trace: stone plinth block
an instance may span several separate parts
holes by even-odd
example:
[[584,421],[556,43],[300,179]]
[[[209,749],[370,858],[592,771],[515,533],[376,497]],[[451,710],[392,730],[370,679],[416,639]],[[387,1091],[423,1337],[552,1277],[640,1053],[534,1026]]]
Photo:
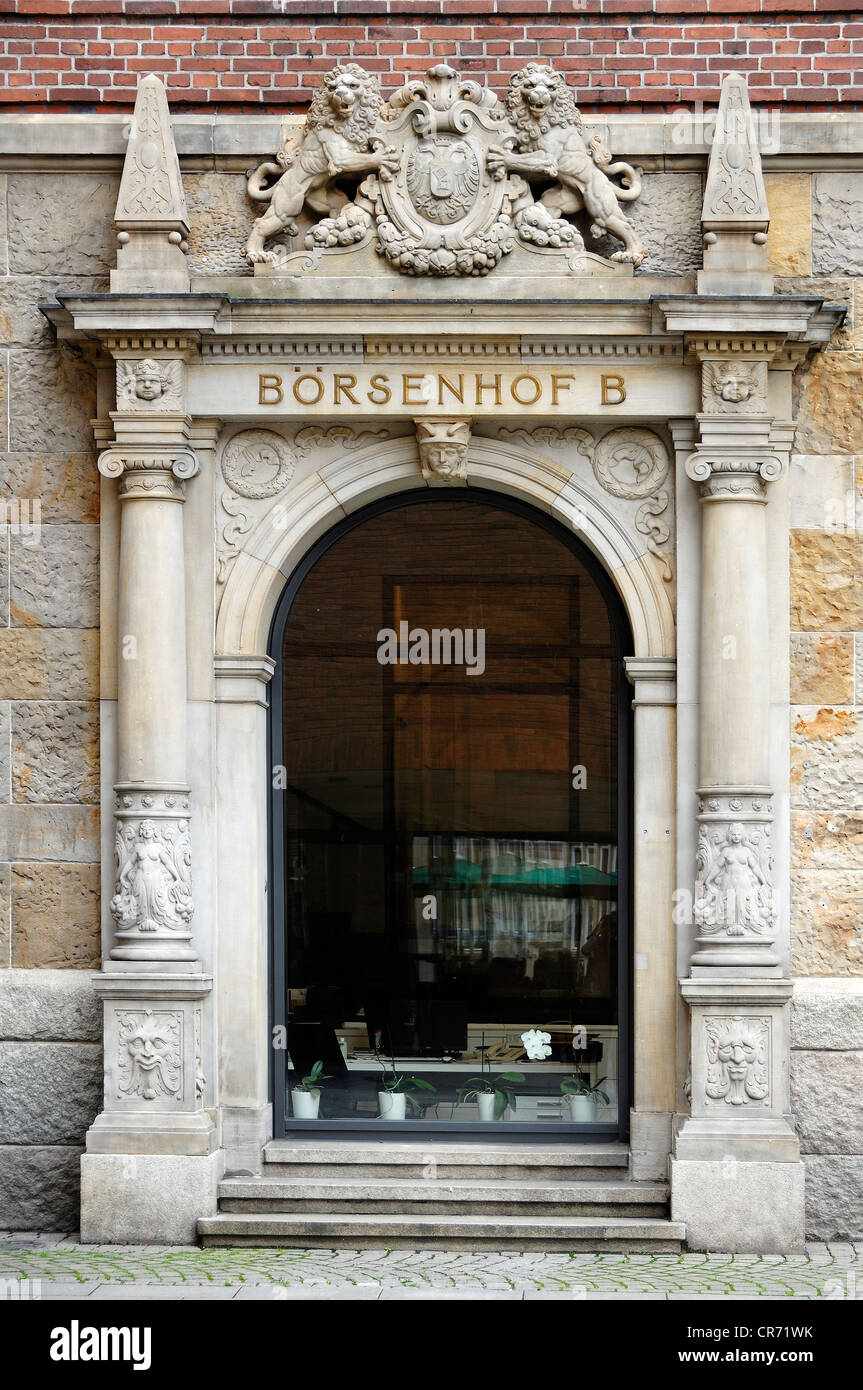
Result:
[[77,1231],[79,1222],[81,1148],[77,1146],[0,1145],[0,1192],[2,1196],[2,1217],[4,1227],[15,1230]]
[[197,1222],[201,1217],[215,1214],[217,1207],[217,1185],[222,1175],[223,1155],[218,1151],[200,1156],[152,1154],[84,1154],[81,1158],[81,1238],[84,1243],[105,1244],[139,1243],[192,1244],[197,1240]]
[[10,969],[0,973],[0,1038],[23,1040],[55,1040],[96,1042],[101,1040],[101,1010],[92,986],[90,971],[39,969]]
[[804,1168],[801,1162],[747,1162],[730,1159],[715,1161],[671,1159],[671,1220],[685,1222],[687,1248],[696,1251],[726,1251],[734,1253],[794,1253],[804,1249]]
[[827,1155],[810,1155],[805,1158],[806,1188],[806,1234],[809,1239],[819,1241],[863,1239],[863,1156]]
[[80,1144],[99,1107],[101,1096],[101,1048],[87,1043],[34,1042],[2,1042],[0,1046],[0,1075],[3,1080],[0,1107],[0,1142],[16,1144]]

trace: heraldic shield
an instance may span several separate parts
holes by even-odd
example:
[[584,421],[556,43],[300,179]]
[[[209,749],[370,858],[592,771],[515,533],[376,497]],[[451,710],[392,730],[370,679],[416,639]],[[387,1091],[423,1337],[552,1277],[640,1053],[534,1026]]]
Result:
[[373,203],[379,250],[405,274],[487,274],[515,244],[513,217],[517,195],[524,196],[525,186],[500,170],[491,173],[487,165],[488,148],[506,141],[509,132],[505,110],[494,94],[442,64],[430,70],[425,79],[410,82],[392,99],[384,139],[399,150],[398,168],[392,177],[370,176],[361,190]]

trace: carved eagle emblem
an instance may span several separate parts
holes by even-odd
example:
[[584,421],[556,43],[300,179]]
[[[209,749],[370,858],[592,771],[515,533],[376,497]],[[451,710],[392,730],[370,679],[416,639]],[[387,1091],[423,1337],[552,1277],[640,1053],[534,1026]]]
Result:
[[451,224],[465,216],[474,205],[480,186],[480,167],[476,154],[466,141],[438,137],[422,139],[411,154],[406,167],[406,187],[415,208],[424,217],[438,224]]

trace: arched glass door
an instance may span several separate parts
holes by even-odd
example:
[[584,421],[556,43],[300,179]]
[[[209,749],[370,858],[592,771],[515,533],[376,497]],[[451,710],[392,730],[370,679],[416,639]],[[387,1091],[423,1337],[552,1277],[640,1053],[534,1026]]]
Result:
[[628,1110],[628,776],[629,714],[621,659],[629,645],[619,604],[604,574],[571,534],[506,499],[473,490],[409,494],[350,519],[322,540],[289,584],[273,628],[273,934],[276,1133],[312,1126],[367,1130],[395,1126],[402,1132],[474,1128],[503,1138],[525,1129],[617,1137]]

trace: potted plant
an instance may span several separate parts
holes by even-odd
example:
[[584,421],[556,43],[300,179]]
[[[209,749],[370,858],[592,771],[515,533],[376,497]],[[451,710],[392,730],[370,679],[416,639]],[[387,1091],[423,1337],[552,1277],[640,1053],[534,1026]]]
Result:
[[301,1079],[291,1092],[294,1117],[298,1119],[314,1119],[318,1118],[320,1098],[320,1084],[332,1078],[323,1073],[323,1061],[315,1061],[309,1074]]
[[411,1090],[416,1089],[435,1092],[436,1088],[432,1083],[422,1078],[399,1073],[392,1059],[389,1063],[381,1062],[384,1074],[378,1094],[379,1108],[379,1118],[392,1121],[405,1120],[408,1105],[414,1114],[420,1114],[420,1107],[414,1096],[410,1094]]
[[586,1122],[591,1123],[595,1121],[597,1105],[606,1106],[610,1104],[610,1097],[601,1087],[606,1078],[602,1077],[592,1086],[588,1078],[582,1075],[573,1075],[563,1079],[560,1084],[561,1093],[569,1100],[571,1119],[573,1123]]
[[513,1086],[525,1081],[524,1073],[508,1071],[468,1079],[460,1088],[458,1093],[459,1101],[463,1103],[476,1100],[479,1111],[479,1117],[482,1122],[502,1119],[507,1109],[516,1110],[517,1098]]

